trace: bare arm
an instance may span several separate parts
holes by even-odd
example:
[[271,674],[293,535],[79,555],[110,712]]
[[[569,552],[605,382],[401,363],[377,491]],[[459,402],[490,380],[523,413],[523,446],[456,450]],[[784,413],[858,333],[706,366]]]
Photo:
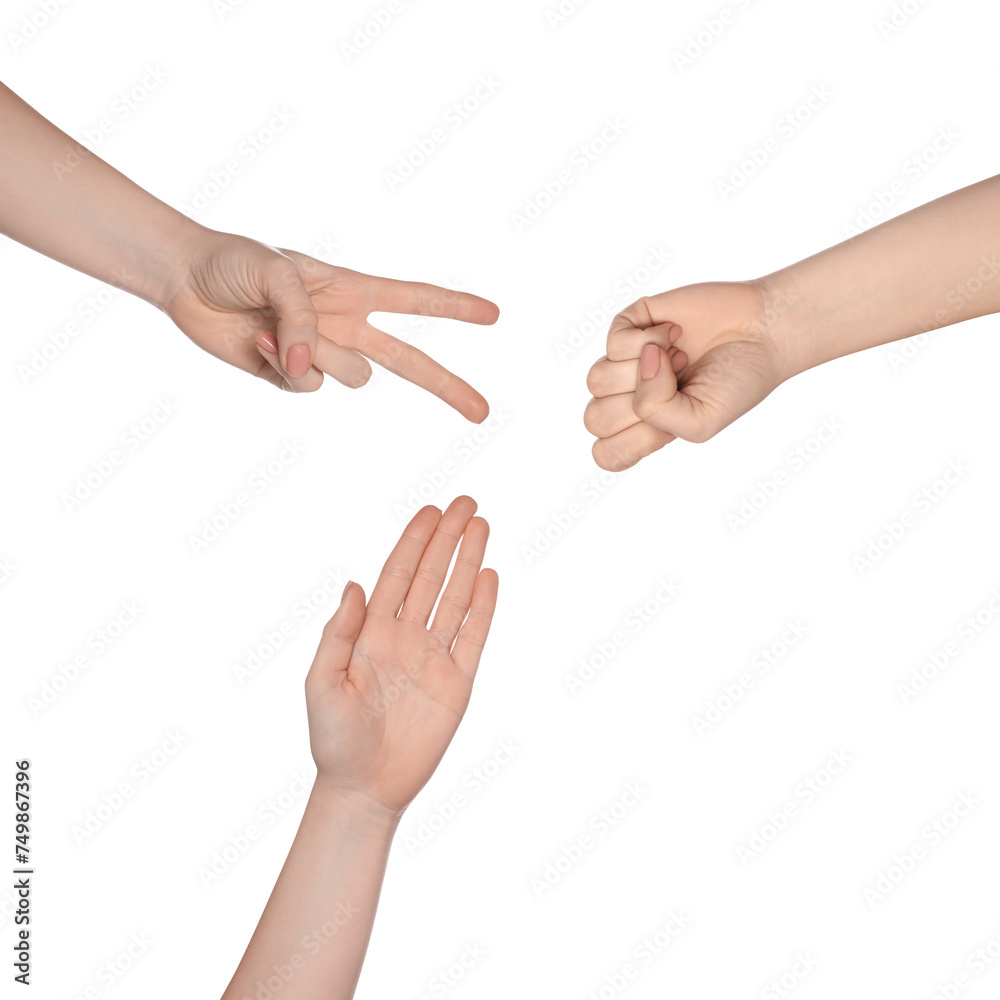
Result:
[[366,320],[373,311],[409,312],[491,325],[499,317],[496,305],[480,297],[428,284],[369,276],[240,236],[206,229],[154,197],[49,122],[4,85],[0,83],[0,232],[62,263],[135,294],[162,309],[195,344],[228,363],[285,389],[314,391],[328,374],[352,389],[362,386],[372,374],[366,357],[435,394],[470,419],[480,423],[490,412],[486,400],[472,387],[419,350],[371,326]]
[[[222,1000],[254,1000],[261,995],[279,995],[284,1000],[349,1000],[353,996],[370,935],[391,842],[402,813],[436,768],[466,709],[495,606],[498,576],[481,566],[489,529],[470,497],[458,497],[444,513],[427,506],[414,516],[389,558],[367,604],[360,585],[348,584],[336,615],[328,623],[305,685],[311,744],[318,774],[297,835],[255,933]],[[456,547],[459,551],[449,579],[445,579]],[[432,622],[430,616],[440,593],[442,597]]]
[[316,780],[291,849],[239,967],[224,994],[222,1000],[253,1000],[258,994],[280,996],[286,1000],[315,997],[324,1000],[348,1000],[353,997],[371,933],[390,847],[399,820],[369,800],[344,794]]
[[775,326],[775,335],[785,350],[790,375],[838,357],[987,314],[1000,311],[1000,175],[957,190],[759,280],[766,297],[784,296],[792,303]]
[[183,263],[185,252],[206,229],[155,198],[43,117],[0,82],[0,231],[21,243],[68,266],[126,290],[162,308],[166,305],[172,282]]
[[1000,175],[953,192],[806,259],[753,281],[705,281],[639,299],[614,318],[608,335],[606,356],[595,363],[587,378],[593,397],[585,411],[584,424],[597,438],[592,451],[599,466],[616,472],[626,468],[678,438],[698,442],[707,440],[756,405],[786,379],[832,359],[1000,310]]

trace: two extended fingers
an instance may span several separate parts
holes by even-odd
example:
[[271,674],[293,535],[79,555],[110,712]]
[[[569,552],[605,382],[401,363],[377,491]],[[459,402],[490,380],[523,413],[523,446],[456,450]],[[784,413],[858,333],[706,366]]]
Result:
[[[432,393],[472,421],[481,422],[488,416],[489,406],[485,398],[468,384],[421,351],[387,334],[366,322],[363,331],[363,342],[355,345],[361,352],[387,369]],[[494,323],[500,314],[495,303],[475,295],[425,283],[377,277],[371,277],[368,286],[370,312],[385,312],[429,316],[487,325]]]

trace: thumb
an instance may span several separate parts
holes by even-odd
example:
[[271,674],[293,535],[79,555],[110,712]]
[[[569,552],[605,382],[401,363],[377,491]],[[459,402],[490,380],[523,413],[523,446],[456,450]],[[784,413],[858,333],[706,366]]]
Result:
[[676,375],[670,354],[656,343],[646,343],[641,350],[636,378],[636,388],[632,405],[634,414],[644,422],[656,428],[687,440],[696,440],[698,423],[694,400],[679,389]]
[[324,628],[317,653],[306,681],[307,688],[314,685],[325,687],[335,681],[338,675],[347,672],[355,644],[359,636],[366,617],[366,604],[364,590],[359,584],[349,581],[344,590],[339,607]]
[[[283,369],[292,379],[302,379],[308,375],[316,357],[318,320],[317,313],[296,266],[290,259],[279,257],[263,272],[263,291],[276,316],[279,361]],[[319,387],[300,383],[292,388],[306,389]]]

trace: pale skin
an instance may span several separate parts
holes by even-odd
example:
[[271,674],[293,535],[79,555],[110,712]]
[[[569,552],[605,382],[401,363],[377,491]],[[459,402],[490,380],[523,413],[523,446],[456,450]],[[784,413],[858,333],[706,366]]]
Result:
[[[310,737],[317,774],[296,838],[245,954],[224,994],[225,1000],[253,999],[278,983],[282,1000],[339,1000],[353,996],[372,928],[390,845],[404,810],[433,773],[465,712],[496,604],[498,575],[482,565],[489,529],[469,497],[460,497],[444,512],[426,506],[410,521],[367,602],[361,586],[351,582],[326,628],[305,685]],[[373,277],[201,226],[156,199],[71,139],[0,83],[0,231],[47,256],[130,292],[161,308],[198,346],[234,366],[294,392],[315,390],[327,373],[348,387],[362,386],[372,374],[368,358],[433,393],[477,423],[488,416],[488,403],[476,390],[416,349],[376,329],[366,321],[371,312],[412,313],[486,324],[495,322],[499,310],[485,299],[427,284]]]
[[677,438],[703,443],[758,404],[786,379],[835,358],[1000,311],[1000,179],[999,175],[955,191],[808,258],[760,278],[743,282],[712,282],[690,285],[638,300],[613,319],[608,335],[607,352],[589,371],[588,386],[593,395],[585,411],[584,424],[597,439],[592,450],[597,465],[614,472],[625,470]]
[[154,197],[49,122],[4,85],[0,83],[0,232],[47,256],[141,297],[165,312],[194,343],[221,360],[286,390],[317,390],[327,374],[351,389],[362,386],[372,374],[369,360],[430,391],[471,421],[480,422],[489,414],[488,402],[475,389],[419,350],[377,329],[367,321],[372,312],[408,313],[492,325],[500,314],[495,304],[477,296],[423,283],[380,278],[327,264],[306,255],[204,227]]
[[[432,775],[465,713],[496,603],[498,580],[495,571],[481,568],[489,529],[471,497],[458,497],[443,514],[435,507],[424,507],[410,521],[384,567],[368,602],[360,585],[348,583],[339,608],[327,625],[305,684],[311,748],[318,773],[293,845],[238,969],[223,995],[223,1000],[251,1000],[263,989],[284,1000],[349,1000],[354,994],[371,932],[391,842],[404,810]],[[457,547],[459,554],[449,577],[448,567]]]

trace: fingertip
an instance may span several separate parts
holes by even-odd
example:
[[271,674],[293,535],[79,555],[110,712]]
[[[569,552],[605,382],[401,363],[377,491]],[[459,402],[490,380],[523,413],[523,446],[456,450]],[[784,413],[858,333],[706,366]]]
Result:
[[601,374],[604,363],[609,361],[607,354],[593,363],[587,374],[586,381],[587,390],[591,392],[593,397],[599,397],[601,393]]
[[475,604],[491,615],[495,611],[499,585],[499,575],[495,570],[488,568],[482,568],[476,579],[473,599]]
[[600,401],[596,398],[592,398],[585,407],[583,415],[583,420],[584,426],[588,433],[599,439],[605,435],[601,433],[602,427],[600,416]]
[[287,373],[294,378],[300,378],[305,376],[312,365],[309,346],[305,344],[294,344],[287,351],[283,365]]
[[627,459],[619,447],[606,445],[604,440],[599,440],[594,447],[594,454],[595,460],[599,466],[606,471],[617,474],[627,470],[635,463]]
[[478,508],[478,504],[475,499],[467,495],[459,495],[452,500],[447,509],[446,513],[456,511],[464,512],[466,524],[473,518]]
[[274,355],[278,354],[278,344],[274,335],[267,331],[262,331],[258,336],[256,340],[256,345],[259,349],[267,354]]
[[606,462],[603,453],[604,451],[601,440],[597,440],[592,447],[592,456],[596,464],[605,471],[613,471]]
[[641,348],[639,369],[641,380],[645,381],[654,378],[659,373],[661,362],[661,355],[662,351],[658,344],[648,343]]
[[479,325],[492,325],[498,320],[500,311],[498,305],[491,300],[472,293],[458,293],[459,311],[457,318]]
[[484,397],[479,396],[466,407],[464,415],[472,422],[479,424],[483,423],[488,417],[490,413],[489,404]]
[[356,640],[364,621],[366,608],[365,590],[356,582],[348,580],[342,593],[339,604],[324,627],[323,642],[329,643],[345,639]]

